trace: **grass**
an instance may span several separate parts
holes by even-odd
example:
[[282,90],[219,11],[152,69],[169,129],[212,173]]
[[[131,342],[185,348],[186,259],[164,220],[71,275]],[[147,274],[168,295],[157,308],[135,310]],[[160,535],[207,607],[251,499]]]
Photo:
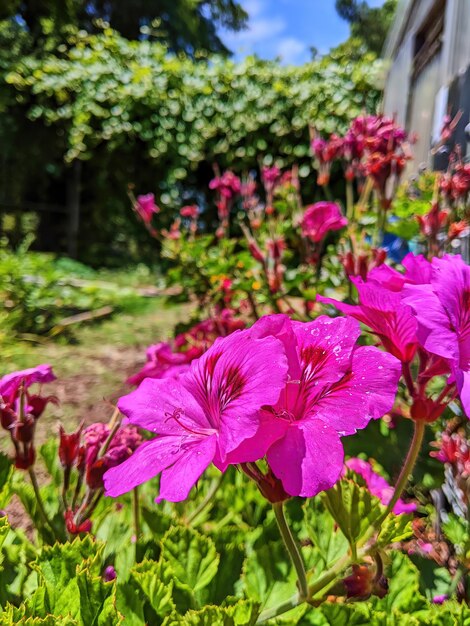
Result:
[[59,419],[69,431],[83,420],[87,422],[108,420],[113,410],[113,406],[118,397],[130,391],[124,381],[132,373],[138,370],[145,361],[145,349],[148,345],[165,339],[172,335],[173,327],[190,315],[190,305],[167,305],[163,298],[141,298],[127,311],[102,322],[82,325],[75,331],[73,339],[44,340],[39,343],[22,341],[3,348],[0,364],[0,375],[42,363],[51,363],[58,380],[47,386],[47,393],[57,396],[60,403],[58,407],[50,405],[46,413],[38,422],[38,439],[43,440],[55,430]]

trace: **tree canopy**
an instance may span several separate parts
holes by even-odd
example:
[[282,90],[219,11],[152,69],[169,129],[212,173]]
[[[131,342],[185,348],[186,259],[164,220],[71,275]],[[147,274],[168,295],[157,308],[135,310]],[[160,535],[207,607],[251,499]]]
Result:
[[84,30],[90,33],[99,32],[104,25],[108,25],[124,37],[130,39],[146,39],[163,41],[172,51],[183,51],[191,55],[198,51],[215,52],[227,54],[228,50],[218,35],[218,29],[222,26],[227,29],[237,31],[245,27],[248,16],[237,0],[57,0],[3,0],[0,9],[0,19],[13,20],[27,31],[36,45],[39,41],[52,35],[61,36],[72,29]]
[[338,14],[345,20],[350,23],[351,35],[362,40],[370,50],[378,54],[382,53],[383,46],[395,14],[397,4],[397,0],[385,0],[384,4],[380,7],[370,7],[368,3],[364,0],[336,0],[335,4]]

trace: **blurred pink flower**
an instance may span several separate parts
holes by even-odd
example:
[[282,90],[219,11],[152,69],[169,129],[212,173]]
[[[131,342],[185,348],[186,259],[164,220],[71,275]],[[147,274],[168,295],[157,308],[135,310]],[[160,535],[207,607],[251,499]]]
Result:
[[150,224],[151,221],[154,214],[160,213],[160,208],[156,205],[155,201],[155,197],[153,193],[150,193],[145,195],[139,195],[136,202],[135,209],[142,220],[146,224]]
[[350,277],[356,287],[359,295],[359,305],[352,305],[322,296],[316,296],[319,302],[333,305],[342,312],[353,317],[368,326],[379,338],[386,349],[403,362],[408,363],[413,359],[418,346],[417,335],[417,324],[410,307],[403,303],[400,293],[387,289],[375,281],[365,282],[359,277]]
[[470,416],[470,267],[458,256],[447,255],[442,258],[433,258],[432,263],[432,273],[429,285],[409,285],[404,288],[404,302],[412,308],[417,322],[417,338],[425,350],[441,357],[449,363],[461,400],[465,412]]
[[[345,462],[346,467],[358,474],[363,478],[371,494],[376,496],[386,507],[392,498],[395,489],[380,475],[373,470],[371,464],[359,458],[352,458]],[[405,503],[403,500],[399,499],[393,508],[392,512],[397,515],[404,513],[409,513],[414,512],[417,508],[416,503]]]
[[335,231],[344,228],[348,223],[347,219],[342,215],[340,207],[336,203],[330,202],[319,202],[309,206],[305,211],[301,223],[302,235],[307,238],[316,243],[322,241],[330,231]]
[[199,212],[199,207],[196,205],[185,205],[187,206],[183,206],[180,210],[180,216],[185,217],[193,219],[197,219]]

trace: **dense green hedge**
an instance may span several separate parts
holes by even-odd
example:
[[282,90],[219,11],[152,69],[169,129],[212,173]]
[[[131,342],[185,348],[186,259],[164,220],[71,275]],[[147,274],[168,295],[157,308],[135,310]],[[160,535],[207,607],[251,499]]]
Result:
[[[138,191],[157,190],[163,205],[175,206],[179,203],[182,189],[205,190],[214,162],[244,170],[256,167],[259,155],[281,157],[280,165],[301,164],[301,176],[309,175],[308,124],[312,123],[324,133],[342,130],[350,119],[365,110],[375,109],[379,98],[380,64],[353,44],[336,50],[328,56],[300,67],[288,67],[250,57],[239,64],[216,56],[207,62],[169,55],[159,43],[127,41],[111,30],[98,35],[75,35],[72,42],[46,54],[15,57],[1,66],[0,112],[6,113],[0,132],[15,150],[6,150],[14,160],[19,145],[29,153],[31,133],[40,136],[41,150],[32,152],[30,169],[36,171],[35,164],[60,183],[69,164],[77,159],[84,161],[83,196],[88,225],[97,226],[96,241],[110,243],[129,233],[126,192],[127,183],[135,181]],[[17,193],[24,197],[30,183],[26,177]]]

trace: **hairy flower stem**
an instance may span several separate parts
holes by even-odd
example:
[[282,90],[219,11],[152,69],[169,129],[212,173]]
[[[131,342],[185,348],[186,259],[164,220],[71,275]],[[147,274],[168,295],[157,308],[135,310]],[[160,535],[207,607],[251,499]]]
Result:
[[426,423],[422,420],[416,420],[414,423],[414,431],[413,436],[406,458],[395,487],[393,495],[385,510],[375,524],[375,528],[379,528],[383,522],[392,510],[400,497],[408,481],[409,477],[412,473],[422,446],[425,430]]
[[44,524],[51,532],[54,539],[57,539],[55,530],[45,510],[39,486],[35,472],[32,466],[28,468],[28,471],[36,498],[37,507],[41,518]]
[[141,534],[140,515],[139,490],[137,485],[133,490],[133,513],[134,529],[136,540],[135,544],[136,554],[136,562],[137,560],[138,542]]
[[281,502],[272,504],[276,520],[283,540],[297,574],[298,580],[299,592],[298,603],[305,601],[308,595],[308,587],[305,569],[302,557],[285,518],[283,504],[284,503]]

